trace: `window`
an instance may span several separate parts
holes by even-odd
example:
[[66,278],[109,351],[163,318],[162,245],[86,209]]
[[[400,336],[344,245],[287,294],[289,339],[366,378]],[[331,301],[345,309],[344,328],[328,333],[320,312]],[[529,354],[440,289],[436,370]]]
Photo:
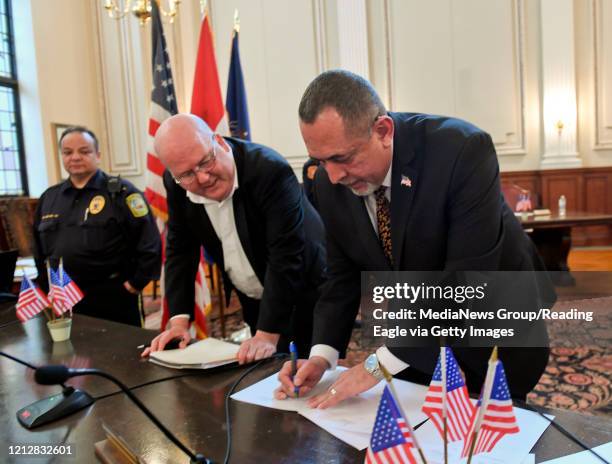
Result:
[[28,192],[19,103],[18,84],[16,71],[14,47],[14,40],[10,0],[0,0],[0,195],[27,195]]

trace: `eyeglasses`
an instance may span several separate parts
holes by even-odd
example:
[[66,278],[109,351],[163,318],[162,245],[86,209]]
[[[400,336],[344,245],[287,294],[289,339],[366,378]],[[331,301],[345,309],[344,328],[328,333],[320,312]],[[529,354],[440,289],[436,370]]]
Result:
[[177,176],[173,176],[174,181],[178,184],[185,186],[191,185],[196,178],[198,172],[202,172],[206,173],[210,172],[213,168],[215,164],[216,158],[216,150],[217,144],[215,140],[214,141],[214,134],[211,138],[212,144],[212,148],[210,152],[204,156],[204,157],[193,169],[182,174]]

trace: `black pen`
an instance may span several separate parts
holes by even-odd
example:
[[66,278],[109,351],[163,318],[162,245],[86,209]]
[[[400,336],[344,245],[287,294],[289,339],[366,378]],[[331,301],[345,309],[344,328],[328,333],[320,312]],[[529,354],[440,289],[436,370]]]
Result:
[[[298,354],[296,346],[294,342],[292,341],[289,346],[291,361],[291,374],[292,382],[297,372],[297,364]],[[296,396],[296,398],[299,398],[299,386],[294,386],[294,393]]]

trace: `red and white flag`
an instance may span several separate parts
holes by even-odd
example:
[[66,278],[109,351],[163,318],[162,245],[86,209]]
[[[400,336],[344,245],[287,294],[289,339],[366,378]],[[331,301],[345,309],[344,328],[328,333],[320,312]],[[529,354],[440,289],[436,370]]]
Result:
[[21,322],[25,322],[38,314],[45,308],[50,306],[50,303],[43,291],[39,288],[24,274],[17,303],[16,304],[16,315]]
[[151,2],[152,46],[152,79],[153,87],[151,93],[151,104],[148,128],[147,149],[147,178],[145,195],[155,215],[160,233],[163,231],[168,217],[167,196],[163,181],[163,175],[165,168],[154,151],[154,138],[157,130],[163,121],[178,112],[173,80],[167,48],[157,2]]
[[474,445],[473,455],[484,452],[490,452],[501,439],[507,434],[517,433],[519,429],[514,412],[511,397],[502,362],[497,359],[489,363],[489,368],[482,395],[477,404],[477,408],[472,418],[468,432],[466,436],[461,456],[464,457],[468,456],[475,437],[476,441]]
[[470,400],[468,392],[458,364],[450,348],[442,346],[440,355],[422,409],[430,418],[442,437],[444,439],[444,417],[446,417],[447,429],[447,438],[450,442],[462,440],[467,433],[475,408]]

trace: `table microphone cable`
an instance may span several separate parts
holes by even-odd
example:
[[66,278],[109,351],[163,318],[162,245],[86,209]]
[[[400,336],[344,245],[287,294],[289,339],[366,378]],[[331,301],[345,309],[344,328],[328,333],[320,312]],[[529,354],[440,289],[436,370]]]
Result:
[[602,462],[605,464],[612,464],[612,463],[604,458],[593,449],[582,441],[572,433],[556,422],[545,415],[545,414],[533,407],[523,400],[514,398],[513,401],[520,403],[522,407],[523,407],[531,411],[535,412],[545,419],[564,436],[585,450],[591,453]]
[[225,456],[223,462],[224,464],[228,464],[231,452],[232,435],[230,411],[230,398],[234,393],[236,389],[241,382],[245,378],[264,363],[271,360],[282,359],[290,356],[286,353],[277,353],[272,356],[258,361],[241,374],[241,375],[232,385],[226,394],[225,399],[225,408],[227,439]]
[[2,324],[0,324],[0,329],[16,324],[22,322],[18,320],[13,320]]

